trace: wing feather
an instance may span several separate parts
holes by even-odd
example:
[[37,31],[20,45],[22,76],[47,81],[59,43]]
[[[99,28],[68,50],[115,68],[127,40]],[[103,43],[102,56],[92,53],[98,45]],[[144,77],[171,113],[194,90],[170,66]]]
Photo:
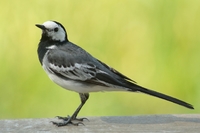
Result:
[[86,64],[80,64],[76,63],[68,67],[64,67],[63,65],[57,66],[54,65],[56,64],[50,64],[50,68],[53,72],[58,73],[63,76],[69,78],[67,79],[77,80],[84,81],[89,80],[95,77],[95,76],[98,71],[99,70],[97,70],[93,68],[92,70],[91,66],[90,66]]
[[132,84],[130,81],[134,82],[134,81],[123,75],[114,69],[108,66],[104,63],[92,57],[90,54],[86,53],[82,53],[76,54],[77,52],[70,51],[66,51],[58,50],[60,51],[52,50],[49,53],[47,61],[50,64],[46,66],[48,66],[50,70],[59,76],[66,79],[83,81],[86,83],[90,83],[96,85],[100,85],[109,87],[110,86],[114,86],[118,88],[122,88],[126,87],[129,88],[129,85]]

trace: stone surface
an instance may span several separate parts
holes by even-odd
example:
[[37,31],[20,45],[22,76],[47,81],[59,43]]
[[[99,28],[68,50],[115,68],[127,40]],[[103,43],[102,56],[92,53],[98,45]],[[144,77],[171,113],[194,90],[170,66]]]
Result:
[[97,117],[88,117],[89,121],[85,120],[83,121],[84,125],[75,126],[71,125],[66,126],[62,127],[57,127],[50,122],[53,121],[60,121],[56,118],[28,119],[5,120],[0,120],[0,132],[12,132],[16,133],[19,132],[19,133],[23,132],[27,133],[31,132],[36,133],[44,133],[59,132],[80,133],[78,132],[85,133],[98,133],[102,132],[107,133],[107,132],[118,133],[133,133],[131,132],[140,133],[200,133],[200,114],[194,114],[190,115],[155,115],[133,116],[119,116]]

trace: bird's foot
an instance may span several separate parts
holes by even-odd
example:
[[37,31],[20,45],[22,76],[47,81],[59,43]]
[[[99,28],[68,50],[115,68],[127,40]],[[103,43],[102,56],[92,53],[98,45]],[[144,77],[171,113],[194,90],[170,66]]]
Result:
[[[71,116],[65,117],[57,116],[57,118],[63,120],[63,122],[56,122],[52,121],[53,124],[59,127],[62,126],[66,126],[70,124],[75,125],[73,126],[84,125],[82,122],[84,119],[89,120],[86,118],[77,118],[69,117]],[[78,122],[71,122],[73,121],[80,121]]]
[[51,121],[53,124],[59,127],[63,126],[67,126],[67,125],[71,124],[75,126],[77,126],[81,124],[84,125],[82,122],[77,122],[77,123],[70,121],[72,120],[66,120],[68,121],[58,122]]
[[86,118],[72,118],[68,115],[67,117],[56,116],[57,118],[62,120],[65,121],[66,121],[71,118],[72,120],[81,121],[86,120],[90,121]]

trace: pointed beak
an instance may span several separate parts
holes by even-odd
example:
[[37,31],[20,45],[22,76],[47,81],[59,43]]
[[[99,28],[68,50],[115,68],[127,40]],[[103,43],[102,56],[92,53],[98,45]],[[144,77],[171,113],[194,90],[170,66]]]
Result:
[[46,29],[44,25],[38,24],[34,25],[43,30],[45,30]]

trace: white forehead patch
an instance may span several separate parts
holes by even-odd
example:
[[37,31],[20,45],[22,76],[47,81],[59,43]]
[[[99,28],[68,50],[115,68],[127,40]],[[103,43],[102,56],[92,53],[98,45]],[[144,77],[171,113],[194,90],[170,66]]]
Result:
[[[54,40],[62,42],[66,40],[66,33],[64,29],[58,24],[52,21],[47,21],[42,24],[44,25],[47,30],[48,28],[47,33],[47,34],[50,38],[51,37],[52,40]],[[55,28],[58,28],[58,31],[54,31]]]
[[54,22],[52,21],[47,21],[43,23],[44,26],[49,29],[53,29],[59,26]]

